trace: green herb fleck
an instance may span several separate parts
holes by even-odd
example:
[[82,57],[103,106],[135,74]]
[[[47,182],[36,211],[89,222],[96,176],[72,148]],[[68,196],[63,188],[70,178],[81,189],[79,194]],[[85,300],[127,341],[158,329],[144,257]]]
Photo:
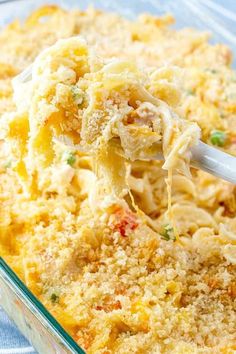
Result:
[[210,140],[213,145],[215,145],[221,147],[223,147],[225,143],[226,139],[226,134],[224,132],[220,131],[214,131],[211,133]]
[[12,161],[10,160],[7,162],[6,163],[4,166],[6,169],[11,167],[12,163]]
[[50,299],[52,303],[58,303],[59,299],[59,296],[54,293],[52,293],[50,297]]
[[195,95],[195,92],[191,89],[187,89],[189,90],[186,90],[187,95]]
[[225,117],[225,113],[221,112],[219,113],[220,117],[220,118],[224,119]]
[[162,239],[166,240],[167,241],[171,240],[175,241],[176,239],[174,235],[174,232],[173,227],[172,227],[168,224],[163,227],[163,231],[160,233],[162,237]]
[[216,74],[217,72],[217,70],[216,69],[206,68],[205,71],[208,72],[213,73],[211,74]]
[[83,103],[83,91],[75,85],[73,86],[72,86],[71,90],[73,99],[77,105],[79,105]]
[[76,161],[76,157],[74,153],[72,152],[66,152],[63,157],[63,158],[66,162],[68,164],[71,166],[73,166]]

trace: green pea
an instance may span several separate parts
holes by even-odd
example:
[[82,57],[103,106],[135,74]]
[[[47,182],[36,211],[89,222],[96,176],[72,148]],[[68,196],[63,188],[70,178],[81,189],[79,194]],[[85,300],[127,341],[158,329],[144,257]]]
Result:
[[224,132],[220,131],[214,131],[211,133],[210,140],[213,145],[215,145],[221,147],[223,147],[225,143],[226,139],[226,134]]

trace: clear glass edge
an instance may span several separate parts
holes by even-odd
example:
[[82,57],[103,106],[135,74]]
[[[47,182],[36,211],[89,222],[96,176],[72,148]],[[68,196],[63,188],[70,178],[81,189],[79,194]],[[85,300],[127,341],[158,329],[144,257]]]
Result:
[[57,321],[48,311],[44,306],[33,294],[24,284],[14,272],[0,256],[0,276],[10,287],[13,292],[18,295],[30,311],[31,312],[31,308],[33,309],[40,319],[42,324],[48,328],[53,334],[56,338],[64,344],[66,348],[71,350],[71,353],[76,354],[85,354],[82,348],[79,347],[73,339],[63,328]]

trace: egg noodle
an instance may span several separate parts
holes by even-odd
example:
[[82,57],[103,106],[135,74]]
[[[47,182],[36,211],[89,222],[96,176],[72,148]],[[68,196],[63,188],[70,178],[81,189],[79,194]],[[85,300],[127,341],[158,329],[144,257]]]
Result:
[[[173,30],[169,26],[174,20],[169,14],[160,18],[144,15],[132,22],[118,16],[92,9],[65,11],[55,6],[45,6],[36,11],[23,23],[16,21],[6,27],[0,34],[1,51],[0,56],[1,167],[0,184],[0,254],[83,349],[90,353],[234,353],[236,348],[236,189],[233,185],[190,167],[191,149],[201,139],[236,156],[236,73],[230,68],[231,58],[230,50],[222,44],[212,45],[208,43],[208,34],[191,29]],[[22,81],[22,74],[11,80],[25,68],[30,76]],[[165,161],[154,160],[162,153]]]

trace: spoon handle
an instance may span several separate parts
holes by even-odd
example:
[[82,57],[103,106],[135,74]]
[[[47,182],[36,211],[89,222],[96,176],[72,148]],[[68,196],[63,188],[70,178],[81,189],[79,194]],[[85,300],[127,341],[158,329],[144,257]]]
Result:
[[199,144],[191,148],[192,156],[191,162],[191,166],[196,167],[209,173],[215,176],[223,179],[236,185],[236,157],[233,156],[221,151],[221,150],[215,148],[200,141]]

